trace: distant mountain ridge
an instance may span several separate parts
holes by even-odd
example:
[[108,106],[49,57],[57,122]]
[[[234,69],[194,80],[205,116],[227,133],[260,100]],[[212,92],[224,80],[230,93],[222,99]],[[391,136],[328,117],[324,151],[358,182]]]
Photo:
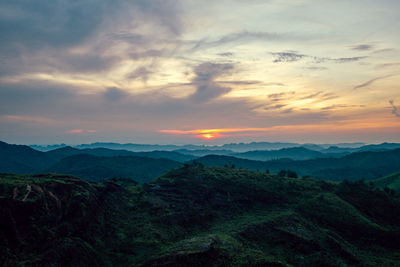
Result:
[[120,156],[135,156],[153,158],[159,159],[163,158],[183,162],[191,160],[197,158],[197,157],[180,153],[175,151],[161,151],[139,152],[134,152],[126,150],[117,150],[105,148],[93,148],[79,149],[68,146],[66,147],[60,148],[46,152],[46,154],[54,156],[63,158],[64,157],[76,155],[81,154],[87,154],[97,156],[109,157]]
[[[127,175],[131,178],[136,175],[144,182],[155,178],[162,173],[156,170],[149,169],[149,175],[143,175],[142,168],[138,162],[142,161],[145,166],[153,158],[152,164],[157,165],[157,159],[164,171],[176,167],[185,162],[196,160],[210,166],[234,165],[238,167],[254,170],[269,170],[274,173],[289,169],[295,171],[300,175],[307,175],[322,179],[339,180],[345,179],[356,180],[363,178],[370,179],[381,177],[400,170],[399,156],[400,144],[394,143],[384,143],[377,145],[368,145],[357,148],[329,147],[318,151],[303,147],[296,147],[273,150],[259,150],[243,152],[238,152],[214,146],[215,150],[203,145],[201,150],[181,149],[170,151],[163,151],[135,152],[121,149],[97,148],[77,148],[66,146],[45,152],[41,152],[24,145],[11,145],[0,141],[0,172],[7,173],[37,173],[49,171],[56,171],[76,175],[88,180],[99,180],[117,176]],[[231,148],[237,146],[241,147],[246,146],[268,145],[272,143],[262,143],[236,144],[225,145]],[[80,164],[79,159],[84,159],[87,165],[79,169],[74,166]],[[99,161],[103,164],[104,173],[100,172]],[[137,167],[137,172],[133,172],[133,166]],[[137,162],[131,158],[141,158]],[[124,168],[130,171],[119,170],[119,168]],[[83,157],[73,157],[79,155],[87,155]],[[103,156],[110,158],[100,160]],[[124,161],[126,166],[119,164]],[[280,145],[289,143],[275,143]],[[124,157],[131,157],[130,161]],[[199,148],[194,145],[190,148]],[[88,154],[92,156],[89,161]]]
[[[342,148],[358,148],[367,144],[363,143],[350,143],[328,144],[312,144],[308,143],[304,144],[285,142],[261,142],[239,143],[234,143],[219,145],[195,145],[191,144],[181,145],[170,145],[148,144],[143,144],[125,143],[125,144],[109,142],[95,142],[97,143],[85,144],[81,144],[73,147],[80,149],[93,148],[104,148],[121,150],[126,150],[138,152],[146,152],[157,150],[169,151],[178,150],[231,150],[234,152],[244,152],[252,150],[277,150],[285,148],[302,147],[317,151],[326,149],[332,146],[336,146]],[[47,151],[66,146],[64,143],[59,145],[44,146],[34,145],[30,146],[41,151]]]
[[47,172],[73,175],[79,177],[83,177],[87,180],[94,181],[100,181],[113,178],[121,178],[130,179],[140,183],[148,182],[149,181],[172,169],[182,166],[181,163],[167,159],[157,159],[145,157],[131,156],[100,157],[86,154],[80,154],[64,158],[54,164],[45,170]]
[[343,156],[344,153],[324,153],[317,151],[305,148],[306,147],[294,147],[290,148],[285,148],[278,150],[257,150],[239,153],[233,153],[229,156],[254,160],[258,160],[265,161],[269,160],[285,158],[289,158],[295,160],[301,160],[317,158],[330,157],[334,157]]
[[28,146],[22,145],[14,145],[5,143],[0,141],[0,172],[19,173],[31,173],[35,172],[39,169],[45,168],[49,164],[55,162],[55,160],[44,153],[33,149]]
[[209,155],[196,159],[197,162],[210,166],[233,166],[253,170],[268,170],[273,173],[277,173],[281,170],[292,170],[296,172],[300,175],[305,175],[320,179],[339,180],[347,179],[352,180],[358,180],[362,178],[369,179],[378,178],[400,170],[400,149],[377,151],[357,152],[338,158],[321,158],[305,160],[299,160],[283,159],[267,161],[260,161],[238,158],[230,156]]
[[122,177],[131,179],[135,179],[139,182],[145,182],[153,179],[167,171],[182,165],[179,161],[186,161],[195,158],[189,155],[185,155],[175,152],[163,151],[147,152],[139,153],[123,150],[113,150],[101,148],[95,149],[87,149],[81,150],[67,146],[46,152],[41,152],[24,145],[11,145],[0,141],[0,173],[11,173],[26,174],[48,172],[56,172],[78,176],[83,179],[97,181],[107,179],[114,177]]

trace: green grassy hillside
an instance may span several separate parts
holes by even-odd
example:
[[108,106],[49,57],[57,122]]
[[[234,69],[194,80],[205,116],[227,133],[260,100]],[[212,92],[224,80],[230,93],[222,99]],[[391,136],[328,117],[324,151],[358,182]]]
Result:
[[400,172],[396,172],[387,176],[374,180],[373,181],[376,186],[381,188],[385,188],[386,187],[395,190],[400,190]]
[[222,167],[211,168],[196,164],[172,170],[150,183],[138,185],[131,181],[118,179],[102,182],[86,182],[70,176],[52,175],[20,176],[0,175],[0,261],[3,266],[221,266],[400,266],[400,195],[391,194],[362,182],[345,182],[338,184],[319,180],[282,177],[259,172]]

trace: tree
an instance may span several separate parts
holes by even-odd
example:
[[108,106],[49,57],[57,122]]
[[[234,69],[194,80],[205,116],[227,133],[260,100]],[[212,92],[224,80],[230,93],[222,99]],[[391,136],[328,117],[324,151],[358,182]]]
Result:
[[291,170],[288,170],[287,172],[287,176],[291,178],[298,178],[298,176],[296,172]]
[[286,170],[281,170],[278,174],[278,176],[283,177],[285,177],[287,174]]

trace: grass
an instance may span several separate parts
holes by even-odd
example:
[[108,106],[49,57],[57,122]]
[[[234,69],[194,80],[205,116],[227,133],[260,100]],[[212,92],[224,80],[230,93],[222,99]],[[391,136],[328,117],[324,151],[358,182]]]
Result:
[[400,172],[397,172],[375,180],[373,180],[373,182],[377,187],[384,188],[386,187],[397,191],[400,190]]

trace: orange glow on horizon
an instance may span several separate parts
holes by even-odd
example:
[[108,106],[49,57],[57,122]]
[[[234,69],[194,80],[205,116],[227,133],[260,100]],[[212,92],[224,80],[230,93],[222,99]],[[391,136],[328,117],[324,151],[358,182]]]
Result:
[[[274,126],[266,128],[236,128],[214,129],[175,130],[160,130],[157,132],[175,135],[185,135],[189,137],[194,137],[209,140],[232,136],[252,136],[263,135],[265,136],[281,134],[283,133],[291,135],[296,134],[319,133],[344,133],[367,132],[373,133],[374,132],[398,132],[400,129],[400,121],[395,121],[391,120],[385,121],[363,121],[359,122],[348,120],[350,121],[341,121],[334,123],[318,124],[286,125]],[[228,135],[219,133],[230,133]]]

